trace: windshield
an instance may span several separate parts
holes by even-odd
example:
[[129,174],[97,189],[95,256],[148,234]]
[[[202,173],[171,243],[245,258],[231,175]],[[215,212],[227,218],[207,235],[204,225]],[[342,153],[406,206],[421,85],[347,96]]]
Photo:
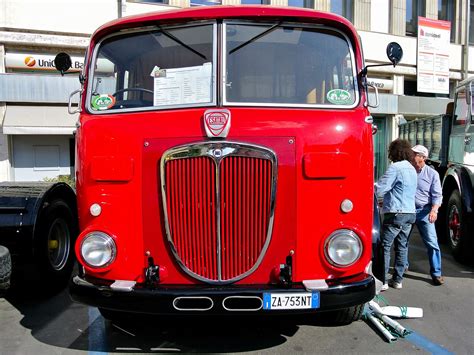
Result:
[[[349,108],[356,106],[359,98],[356,83],[356,73],[352,48],[346,36],[336,30],[325,27],[293,24],[280,22],[264,23],[228,21],[222,25],[214,23],[200,23],[162,27],[156,26],[116,34],[101,41],[94,54],[91,79],[88,88],[88,110],[97,114],[119,110],[134,111],[187,107],[215,106],[219,103],[245,106],[279,106]],[[222,26],[223,36],[217,36],[217,26]],[[222,46],[217,46],[217,38],[222,38]],[[222,90],[217,89],[217,81],[222,86]],[[217,63],[223,67],[217,71]],[[217,47],[221,52],[218,56]]]
[[274,105],[324,105],[348,107],[355,105],[358,99],[355,87],[355,66],[351,48],[347,39],[340,33],[334,30],[297,25],[276,23],[270,24],[240,23],[227,23],[225,32],[226,36],[226,56],[225,103],[259,104],[264,103]]
[[90,86],[89,109],[96,112],[123,109],[135,110],[144,108],[209,105],[215,101],[214,94],[215,71],[214,64],[214,26],[209,24],[191,26],[167,28],[156,27],[147,31],[143,31],[110,37],[102,42],[95,57],[95,68]]

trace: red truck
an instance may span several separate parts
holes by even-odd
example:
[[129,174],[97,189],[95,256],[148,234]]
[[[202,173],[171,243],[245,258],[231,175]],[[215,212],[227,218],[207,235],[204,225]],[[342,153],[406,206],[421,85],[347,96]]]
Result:
[[[72,279],[70,291],[74,300],[98,307],[105,318],[114,318],[124,312],[158,314],[333,312],[335,321],[347,323],[360,318],[364,304],[375,296],[375,281],[371,273],[372,245],[378,217],[373,197],[373,163],[372,120],[368,111],[366,73],[359,36],[350,22],[340,16],[311,10],[260,6],[238,7],[221,6],[178,10],[119,19],[102,26],[92,36],[82,75],[76,141],[76,178],[79,234],[74,245],[81,272]],[[400,46],[391,43],[386,51],[394,66],[401,58]],[[56,59],[56,69],[66,72],[71,61],[62,53]]]

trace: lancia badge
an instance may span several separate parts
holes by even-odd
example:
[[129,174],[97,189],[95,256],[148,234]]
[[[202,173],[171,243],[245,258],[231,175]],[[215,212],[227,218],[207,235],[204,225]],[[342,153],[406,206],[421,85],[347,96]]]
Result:
[[211,109],[205,111],[204,116],[204,125],[206,133],[209,138],[226,138],[228,134],[230,128],[231,122],[231,114],[229,110],[225,109]]

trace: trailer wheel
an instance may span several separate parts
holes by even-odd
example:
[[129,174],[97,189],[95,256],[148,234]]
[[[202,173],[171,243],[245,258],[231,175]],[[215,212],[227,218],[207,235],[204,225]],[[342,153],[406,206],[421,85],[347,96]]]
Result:
[[51,202],[44,209],[41,214],[36,237],[36,243],[35,254],[39,269],[41,279],[49,283],[59,287],[64,285],[70,278],[74,265],[75,260],[74,253],[74,245],[77,233],[77,227],[73,215],[69,206],[63,201],[58,199]]
[[453,255],[455,259],[461,262],[468,262],[472,253],[472,249],[469,244],[467,223],[466,214],[463,208],[460,194],[458,190],[454,190],[451,195],[448,201],[446,215],[446,228],[449,244],[452,250]]
[[10,286],[11,271],[12,269],[10,252],[9,251],[6,247],[2,246],[0,246],[0,295],[2,295]]
[[330,322],[336,325],[346,325],[359,320],[362,318],[364,308],[365,304],[360,304],[362,305],[358,305],[336,311],[330,312]]

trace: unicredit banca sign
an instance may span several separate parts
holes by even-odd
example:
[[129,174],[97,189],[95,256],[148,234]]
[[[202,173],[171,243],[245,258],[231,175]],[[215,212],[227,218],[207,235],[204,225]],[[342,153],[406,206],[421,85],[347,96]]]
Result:
[[[55,67],[54,62],[55,55],[47,55],[32,53],[8,53],[7,51],[6,56],[6,68],[12,69],[23,70],[37,70],[56,71]],[[71,57],[72,61],[72,67],[68,70],[72,72],[76,71],[77,72],[82,70],[84,57]]]

